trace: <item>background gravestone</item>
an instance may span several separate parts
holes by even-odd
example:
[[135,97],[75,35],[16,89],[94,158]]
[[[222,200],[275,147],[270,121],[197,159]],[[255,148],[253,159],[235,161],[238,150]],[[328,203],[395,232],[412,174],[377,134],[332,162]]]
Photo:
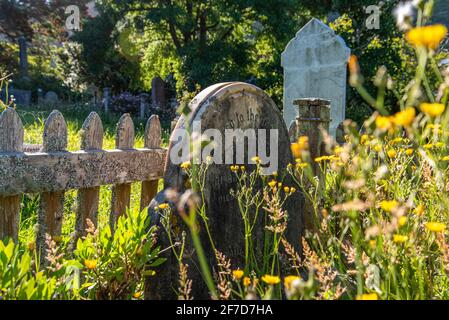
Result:
[[[293,160],[290,150],[290,144],[287,130],[278,107],[274,103],[260,88],[244,83],[234,82],[214,85],[204,90],[195,97],[190,104],[192,112],[189,118],[182,116],[177,124],[176,129],[186,128],[186,123],[201,120],[201,131],[212,128],[217,129],[222,133],[223,141],[223,158],[224,156],[224,129],[277,129],[279,134],[277,143],[270,146],[269,131],[267,133],[267,152],[278,152],[278,169],[281,173]],[[230,171],[230,164],[211,164],[207,172],[204,193],[210,229],[217,249],[225,254],[232,262],[234,268],[244,268],[244,233],[242,217],[236,200],[230,193],[231,189],[237,189],[237,180],[234,174]],[[147,283],[145,297],[151,299],[177,299],[172,289],[178,287],[178,278],[179,267],[171,251],[165,251],[165,256],[168,260],[156,271],[157,277]],[[181,194],[185,191],[185,185],[186,177],[179,165],[173,164],[168,156],[166,164],[166,173],[164,180],[166,190],[158,194],[149,207],[150,214],[153,222],[157,223],[158,215],[153,208],[159,204],[166,202],[170,187]],[[287,199],[286,207],[289,215],[287,237],[300,253],[300,241],[303,229],[302,197],[299,192]],[[196,259],[196,254],[192,253],[192,246],[188,243],[186,252],[188,258],[184,262],[189,265],[189,276],[193,281],[193,290],[192,295],[196,298],[210,298],[206,285],[201,276]],[[252,239],[256,246],[255,254],[258,258],[262,258],[264,226],[263,220],[264,214],[263,209],[258,215],[258,223],[252,235]],[[215,257],[205,231],[200,234],[212,270],[216,268]],[[162,232],[158,237],[162,248],[168,247],[168,241]],[[256,166],[248,163],[248,157],[245,149],[245,165],[248,171],[254,170]],[[174,141],[173,135],[170,142],[168,155],[173,147],[181,141]],[[285,178],[285,185],[294,185],[290,178]],[[263,186],[257,185],[254,192]],[[179,225],[185,224],[181,219]]]
[[45,103],[45,104],[50,105],[54,105],[58,104],[59,100],[58,95],[53,91],[48,91],[45,95],[44,99]]
[[151,98],[151,102],[153,107],[160,108],[166,108],[167,104],[167,97],[165,83],[160,77],[156,77],[152,79]]
[[346,67],[350,52],[343,39],[335,34],[333,30],[317,19],[314,18],[305,25],[287,45],[281,57],[281,63],[284,70],[284,119],[288,127],[294,122],[297,114],[293,101],[302,98],[318,98],[331,100],[331,113],[330,134],[335,136],[337,127],[345,118],[346,90]]

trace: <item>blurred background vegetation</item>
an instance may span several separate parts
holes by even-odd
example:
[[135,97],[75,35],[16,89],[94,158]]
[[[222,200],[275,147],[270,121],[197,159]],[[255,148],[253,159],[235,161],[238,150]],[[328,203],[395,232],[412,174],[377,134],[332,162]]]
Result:
[[[150,92],[152,80],[156,75],[167,81],[179,100],[217,82],[238,80],[252,83],[267,91],[282,109],[283,71],[280,62],[280,56],[287,43],[313,15],[329,24],[346,42],[354,54],[358,56],[367,83],[375,77],[378,66],[385,65],[400,91],[411,79],[411,75],[402,70],[414,71],[406,65],[413,63],[413,55],[405,45],[402,33],[396,28],[393,10],[400,0],[384,1],[362,0],[195,0],[150,1],[130,0],[58,0],[54,1],[38,0],[1,0],[0,15],[0,33],[4,39],[0,43],[0,65],[6,72],[12,73],[15,86],[22,89],[42,88],[45,92],[50,90],[67,99],[79,99],[89,86],[110,87],[115,95],[125,91],[133,93]],[[372,111],[353,89],[348,86],[347,117],[361,123]],[[17,41],[19,36],[25,36],[30,44],[30,79],[24,82],[19,78]],[[69,5],[77,5],[81,10],[81,31],[67,32],[65,28],[66,13],[64,9]],[[371,5],[377,5],[380,9],[380,29],[370,29],[365,26],[369,13],[365,9]],[[385,104],[393,111],[398,111],[398,92],[388,91]],[[367,89],[374,91],[375,87],[371,85]]]

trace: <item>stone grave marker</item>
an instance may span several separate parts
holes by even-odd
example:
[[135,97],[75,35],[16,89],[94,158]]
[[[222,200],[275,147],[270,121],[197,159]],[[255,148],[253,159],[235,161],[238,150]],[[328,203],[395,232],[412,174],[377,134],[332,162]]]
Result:
[[281,63],[284,70],[284,119],[289,129],[297,115],[293,100],[304,98],[318,98],[331,100],[331,113],[330,134],[335,137],[337,127],[345,118],[346,92],[346,71],[350,50],[346,45],[343,39],[321,21],[314,18],[305,25],[287,45],[281,57]]
[[[236,164],[245,165],[247,171],[255,170],[256,166],[251,160],[249,143],[236,139],[233,143],[226,146],[225,139],[230,130],[240,130],[255,129],[258,141],[256,153],[262,158],[262,164],[269,158],[276,164],[271,169],[282,173],[289,163],[293,163],[288,133],[280,111],[273,101],[264,91],[250,84],[238,82],[216,84],[204,90],[195,97],[189,105],[192,110],[189,117],[181,116],[171,137],[166,163],[166,174],[164,178],[165,190],[159,193],[149,206],[149,210],[153,223],[159,223],[160,218],[154,208],[173,197],[173,190],[180,194],[186,191],[186,176],[179,163],[175,163],[170,155],[180,148],[184,142],[178,138],[178,133],[189,125],[194,127],[197,121],[201,121],[201,134],[206,134],[208,129],[217,129],[220,134],[214,136],[213,140],[219,145],[221,141],[223,147],[215,150],[213,154],[214,162],[209,167],[206,175],[204,192],[206,208],[210,229],[216,248],[232,261],[232,268],[244,268],[244,227],[237,200],[229,193],[237,188],[237,177],[231,172],[229,163],[216,164],[220,157],[226,163],[226,156]],[[177,299],[173,289],[178,288],[179,274],[179,266],[171,250],[163,253],[168,260],[156,271],[157,276],[147,282],[145,297],[151,299]],[[303,230],[303,197],[298,191],[287,200],[286,207],[289,217],[286,236],[300,253],[300,240]],[[189,277],[193,282],[192,295],[196,298],[211,298],[199,270],[199,265],[195,253],[191,253],[192,245],[188,242],[185,263],[189,265]],[[252,234],[256,257],[262,257],[264,226],[263,218],[265,213],[261,211],[257,219],[257,224]],[[214,254],[204,228],[200,226],[202,243],[212,271],[217,267]],[[241,146],[244,150],[244,158],[240,161],[228,155],[231,149],[234,153]],[[162,248],[169,247],[164,230],[158,237]],[[292,178],[286,177],[283,184],[293,186]],[[262,186],[258,184],[253,192],[260,190]],[[185,225],[178,215],[179,225]],[[277,159],[270,158],[277,153]],[[191,234],[187,230],[188,240]],[[266,140],[262,132],[266,135]]]
[[165,83],[160,77],[156,77],[152,79],[151,97],[151,101],[152,107],[161,108],[165,108],[167,105],[167,96],[166,92]]
[[59,98],[57,94],[53,91],[48,91],[45,95],[44,99],[45,103],[45,104],[50,105],[54,105],[58,104],[59,100]]

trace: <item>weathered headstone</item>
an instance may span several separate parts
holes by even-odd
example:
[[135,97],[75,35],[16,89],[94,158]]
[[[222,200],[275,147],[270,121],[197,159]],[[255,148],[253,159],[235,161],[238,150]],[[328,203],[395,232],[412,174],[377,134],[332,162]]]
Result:
[[27,45],[26,38],[22,36],[20,36],[18,42],[19,40],[19,53],[20,63],[19,61],[20,69],[20,73],[22,77],[27,77],[28,75],[28,64]]
[[45,95],[44,99],[45,103],[45,104],[55,106],[53,105],[57,105],[59,101],[59,97],[58,96],[54,91],[48,91]]
[[160,77],[156,77],[152,79],[151,98],[151,102],[153,107],[160,108],[165,108],[167,105],[167,97],[165,83]]
[[[250,157],[250,139],[239,140],[241,135],[226,146],[225,142],[230,131],[255,129],[258,141],[256,153],[262,158],[262,164],[268,159],[276,161],[275,166],[279,172],[284,172],[288,164],[293,162],[287,129],[278,108],[269,96],[260,89],[252,85],[239,82],[217,84],[205,89],[194,98],[189,105],[192,111],[188,117],[181,116],[171,137],[164,180],[165,191],[159,193],[150,205],[149,210],[153,223],[158,223],[160,217],[154,207],[170,198],[171,189],[182,195],[186,188],[186,176],[179,164],[175,163],[171,156],[185,141],[178,139],[180,131],[188,127],[194,127],[199,120],[202,135],[210,129],[216,129],[213,140],[224,147],[214,150],[213,156],[214,162],[209,166],[205,179],[204,192],[207,215],[211,234],[217,249],[225,254],[233,262],[233,268],[243,268],[245,259],[244,225],[237,201],[230,193],[232,189],[237,189],[237,177],[231,172],[229,163],[217,164],[219,157],[225,162],[230,152],[233,163],[244,165],[248,172],[256,168]],[[177,288],[179,267],[170,249],[163,254],[169,260],[156,270],[157,277],[148,281],[146,288],[146,299],[176,299],[173,288]],[[285,202],[289,218],[287,237],[300,253],[300,239],[303,229],[302,195],[297,192]],[[193,280],[192,295],[196,298],[210,298],[207,288],[199,270],[196,254],[191,252],[192,246],[188,242],[186,252],[186,262],[189,266],[189,278]],[[252,233],[252,240],[255,245],[255,255],[259,258],[263,257],[264,221],[264,212],[260,212],[257,218],[257,224]],[[211,270],[217,267],[214,254],[203,225],[200,234]],[[168,241],[162,233],[158,238],[162,247],[168,247]],[[238,161],[235,152],[240,146],[244,151],[244,157]],[[292,180],[287,176],[284,181],[284,185],[292,185]],[[253,192],[261,190],[261,184],[257,184]],[[173,215],[179,219],[178,224],[183,226],[184,222],[175,214]]]
[[292,102],[297,99],[313,97],[331,100],[331,112],[330,135],[335,136],[337,127],[345,118],[346,90],[346,69],[350,51],[341,37],[335,34],[333,30],[317,19],[314,18],[304,26],[288,44],[282,54],[281,63],[284,69],[284,120],[289,128],[297,115],[296,108]]

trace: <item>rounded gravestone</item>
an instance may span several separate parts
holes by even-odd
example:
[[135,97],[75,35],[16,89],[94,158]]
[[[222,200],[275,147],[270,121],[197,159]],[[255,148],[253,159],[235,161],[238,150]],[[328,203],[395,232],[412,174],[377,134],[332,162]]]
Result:
[[[214,141],[216,146],[220,144],[216,139],[221,139],[221,147],[216,147],[212,154],[213,162],[208,168],[205,179],[204,196],[209,226],[216,248],[230,259],[234,268],[244,268],[245,257],[244,226],[237,201],[230,193],[237,188],[237,178],[230,168],[231,164],[245,165],[247,171],[252,171],[257,167],[251,159],[256,154],[261,157],[267,174],[286,172],[287,164],[294,162],[291,153],[288,132],[279,109],[268,95],[258,87],[241,82],[219,83],[206,89],[194,98],[189,105],[192,111],[188,117],[181,116],[171,137],[166,164],[165,189],[150,204],[150,214],[154,223],[159,223],[158,213],[152,209],[159,204],[167,201],[167,190],[174,189],[181,195],[186,189],[186,177],[177,155],[186,141],[179,138],[181,132],[188,127],[200,130],[202,135],[207,135],[209,129],[215,129]],[[156,276],[147,287],[147,298],[176,298],[171,288],[177,288],[179,268],[168,250],[166,256],[168,261],[162,265]],[[288,226],[286,234],[288,239],[300,253],[300,240],[303,232],[302,195],[298,192],[286,200],[286,209],[288,213]],[[207,289],[197,267],[196,254],[192,254],[193,261],[185,261],[190,267],[189,276],[193,281],[193,297],[198,298],[208,298]],[[264,220],[266,213],[261,209],[256,219],[257,223],[252,234],[252,240],[255,245],[254,254],[258,259],[262,259],[265,228]],[[202,227],[201,238],[212,271],[217,267],[214,254],[204,227]],[[292,179],[288,175],[283,179],[284,185],[293,185]],[[253,189],[254,193],[263,191],[260,183]],[[243,159],[238,157],[239,148],[243,149]],[[233,143],[225,143],[233,136]],[[163,242],[167,240],[162,235],[159,239]],[[167,243],[161,243],[161,247],[168,247]],[[254,150],[254,141],[258,141]]]
[[48,91],[45,95],[44,100],[47,105],[55,105],[59,102],[59,98],[56,92],[52,91]]

